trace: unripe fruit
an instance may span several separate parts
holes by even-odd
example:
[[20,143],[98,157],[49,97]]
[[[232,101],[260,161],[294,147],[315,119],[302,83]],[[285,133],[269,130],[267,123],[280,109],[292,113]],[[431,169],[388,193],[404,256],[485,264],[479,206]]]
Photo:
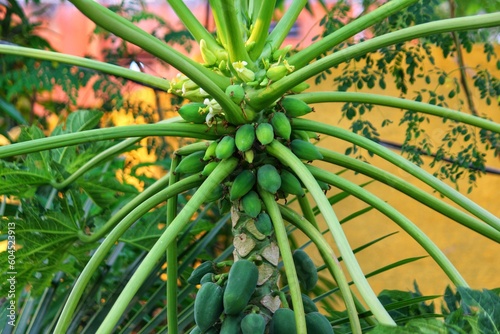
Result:
[[182,106],[177,110],[179,114],[185,121],[192,122],[196,124],[202,124],[205,122],[206,116],[208,112],[208,109],[205,104],[197,102],[192,102],[194,103],[189,103]]
[[243,125],[237,129],[235,136],[235,144],[239,151],[245,152],[251,148],[255,140],[255,129],[253,125],[249,124],[245,124]]
[[194,285],[200,284],[200,281],[203,276],[208,273],[215,273],[215,265],[213,261],[205,261],[195,268],[188,279],[187,280],[188,283]]
[[309,88],[311,86],[308,83],[304,82],[301,83],[291,89],[291,92],[294,93],[300,93]]
[[254,223],[258,231],[264,235],[268,236],[272,233],[274,229],[273,228],[272,222],[268,214],[264,212],[261,212],[257,217]]
[[256,218],[258,215],[262,210],[262,206],[260,198],[256,192],[255,191],[251,191],[241,198],[241,207],[244,212],[248,215],[253,218]]
[[272,81],[277,81],[284,77],[288,73],[288,69],[283,65],[277,65],[279,66],[274,66],[269,68],[266,73],[267,78]]
[[269,327],[269,334],[297,334],[297,332],[294,313],[295,312],[288,308],[280,308],[275,311],[271,320]]
[[191,154],[183,158],[177,166],[174,171],[177,174],[190,174],[199,172],[203,170],[205,166],[205,162],[202,159],[205,153],[204,151],[199,151]]
[[260,123],[257,127],[256,132],[256,136],[258,140],[262,145],[266,145],[271,143],[274,139],[274,130],[272,125],[268,123]]
[[249,260],[242,259],[237,261],[232,265],[228,275],[227,283],[224,292],[223,300],[224,310],[225,313],[231,315],[236,315],[243,311],[255,290],[257,284],[259,272],[257,266]]
[[259,314],[255,313],[250,313],[243,318],[241,322],[241,328],[242,334],[264,334],[266,325],[266,322],[263,316]]
[[222,185],[223,184],[219,184],[208,196],[205,200],[205,201],[203,202],[208,203],[214,202],[222,198],[224,194],[224,189]]
[[280,189],[286,193],[287,193],[299,196],[304,196],[305,194],[304,189],[303,189],[301,184],[295,175],[285,170],[282,170],[280,175],[281,179],[281,185]]
[[297,276],[301,286],[303,287],[306,292],[314,288],[317,283],[318,279],[317,269],[312,260],[306,252],[301,249],[296,249],[293,254],[293,258],[294,264],[296,268]]
[[292,151],[298,158],[303,160],[310,161],[319,159],[323,159],[323,157],[316,147],[316,146],[309,142],[298,139],[296,139],[291,142],[290,147]]
[[289,120],[284,113],[279,112],[275,112],[272,117],[271,122],[272,125],[274,129],[275,134],[285,139],[286,140],[290,140],[291,130],[291,125]]
[[234,138],[230,136],[224,136],[217,145],[215,153],[217,158],[222,160],[223,159],[229,158],[235,151],[236,147]]
[[303,116],[313,111],[313,107],[312,109],[308,104],[301,100],[291,97],[284,97],[280,102],[281,105],[285,111],[286,115],[290,117],[298,117]]
[[234,180],[230,190],[230,200],[233,201],[247,194],[253,187],[256,181],[256,178],[254,173],[248,170],[243,170]]
[[209,162],[203,169],[201,173],[202,176],[206,176],[210,175],[212,171],[216,168],[219,163],[219,161],[211,161],[213,162]]
[[330,334],[335,334],[329,320],[325,316],[318,312],[312,312],[307,314],[306,314],[305,318],[306,322],[307,333]]
[[244,88],[240,85],[231,85],[227,87],[225,92],[230,98],[234,103],[239,104],[243,101],[245,96],[245,92]]
[[223,289],[215,283],[207,282],[202,285],[196,296],[194,304],[194,319],[196,324],[200,329],[204,333],[217,322],[223,311]]
[[207,161],[212,159],[215,158],[215,153],[218,143],[217,141],[213,141],[207,148],[204,155],[203,160]]
[[279,174],[276,168],[269,164],[267,164],[260,167],[257,172],[257,181],[260,187],[269,192],[273,194],[276,193],[281,186],[281,179]]

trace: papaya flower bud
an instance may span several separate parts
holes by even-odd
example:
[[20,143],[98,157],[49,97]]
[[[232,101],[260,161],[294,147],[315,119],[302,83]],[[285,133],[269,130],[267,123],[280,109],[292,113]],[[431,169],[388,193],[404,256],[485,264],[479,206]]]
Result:
[[217,56],[210,50],[205,40],[201,38],[200,43],[200,50],[202,58],[206,65],[211,65],[215,64],[217,60]]
[[245,82],[249,82],[254,81],[255,77],[255,73],[246,67],[248,63],[245,61],[238,61],[232,63],[233,67],[237,73],[238,77]]

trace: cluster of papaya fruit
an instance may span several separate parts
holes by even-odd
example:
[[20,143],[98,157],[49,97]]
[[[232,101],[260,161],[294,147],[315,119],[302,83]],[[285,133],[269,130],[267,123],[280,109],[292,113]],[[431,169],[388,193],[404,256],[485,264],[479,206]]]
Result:
[[[255,334],[269,333],[274,334],[292,334],[297,333],[293,308],[283,307],[278,309],[272,314],[263,311],[252,302],[262,297],[257,291],[259,272],[257,265],[252,261],[245,259],[240,259],[232,264],[228,274],[219,274],[221,268],[211,261],[204,262],[194,270],[188,280],[189,284],[202,284],[196,296],[194,306],[194,317],[196,325],[190,333]],[[307,333],[331,334],[333,330],[327,318],[319,312],[313,300],[303,293],[302,300],[306,316]],[[293,256],[300,283],[305,291],[311,290],[316,284],[318,280],[316,267],[305,251],[296,249]],[[290,302],[290,296],[287,296],[288,305],[293,306]]]
[[[183,158],[175,170],[176,173],[186,174],[199,173],[207,177],[215,168],[220,161],[235,155],[242,160],[242,168],[235,172],[225,185],[221,185],[207,200],[208,202],[226,198],[230,203],[239,200],[243,211],[252,217],[257,217],[261,211],[260,201],[256,190],[257,186],[284,199],[289,195],[303,196],[305,192],[301,183],[292,171],[284,166],[275,158],[269,156],[265,151],[265,146],[271,143],[275,139],[284,142],[299,159],[306,161],[322,159],[322,155],[310,140],[318,135],[304,131],[292,130],[290,119],[304,115],[312,111],[311,107],[302,101],[291,97],[285,97],[258,122],[240,125],[233,134],[224,135],[218,140],[211,142],[205,150],[193,153]],[[180,114],[184,119],[194,122],[203,122],[206,110],[198,103],[190,103],[183,106],[178,110]],[[328,189],[328,185],[319,182],[324,191]],[[194,119],[201,116],[198,120]]]

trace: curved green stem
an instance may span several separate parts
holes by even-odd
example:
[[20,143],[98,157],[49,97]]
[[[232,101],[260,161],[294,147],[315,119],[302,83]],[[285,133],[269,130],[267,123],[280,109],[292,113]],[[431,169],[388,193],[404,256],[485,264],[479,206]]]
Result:
[[368,283],[360,267],[344,232],[328,200],[322,191],[315,179],[304,165],[291,151],[275,139],[273,142],[266,147],[267,152],[274,156],[282,163],[292,169],[309,191],[316,202],[335,241],[352,279],[355,283],[361,295],[376,318],[380,323],[391,326],[396,326],[395,322],[387,312]]
[[168,227],[165,230],[151,249],[130,279],[96,333],[97,334],[111,333],[127,307],[132,298],[148,276],[150,272],[154,267],[157,261],[161,258],[164,253],[166,248],[172,243],[193,215],[201,206],[205,200],[214,190],[236,167],[238,163],[237,158],[231,158],[226,160],[222,160],[214,170],[207,178],[190,199]]
[[0,47],[0,54],[7,54],[20,56],[62,63],[76,66],[95,70],[104,73],[120,77],[164,91],[168,91],[170,87],[169,81],[165,79],[156,77],[145,73],[135,71],[119,66],[107,63],[86,58],[49,51],[17,46],[7,45],[2,44]]
[[468,287],[468,284],[459,272],[444,254],[432,241],[432,240],[407,218],[398,211],[381,199],[364,189],[349,181],[334,174],[317,167],[308,165],[307,167],[316,178],[324,182],[326,182],[342,190],[350,193],[354,196],[364,201],[378,210],[392,220],[410,235],[413,239],[419,243],[443,270],[453,283],[457,286],[461,286]]
[[438,34],[453,31],[461,31],[492,27],[500,25],[500,13],[492,13],[468,17],[464,17],[437,21],[418,25],[396,31],[353,45],[329,55],[300,69],[273,83],[266,89],[262,91],[254,93],[254,96],[248,96],[252,107],[257,108],[267,105],[297,85],[318,74],[326,70],[339,64],[375,51],[381,48],[389,46],[434,34]]
[[322,54],[325,53],[341,43],[352,37],[358,33],[383,20],[389,16],[409,6],[418,1],[419,0],[393,0],[386,3],[376,9],[336,30],[327,36],[305,48],[292,56],[288,59],[289,64],[298,69],[303,67]]
[[309,220],[304,217],[300,217],[295,211],[287,207],[279,206],[283,218],[303,232],[315,245],[319,251],[322,258],[331,275],[335,280],[339,288],[343,298],[350,321],[351,329],[353,333],[362,333],[361,326],[357,315],[356,306],[347,279],[333,250],[328,243],[323,237],[321,233],[313,226]]
[[162,190],[168,185],[170,174],[166,174],[140,193],[129,202],[122,207],[121,207],[119,211],[114,214],[104,225],[91,235],[84,234],[84,232],[80,230],[79,238],[82,242],[86,243],[90,243],[95,242],[102,238],[112,229],[123,219],[133,211],[137,207]]
[[480,117],[461,112],[455,110],[426,103],[409,100],[385,95],[355,92],[333,92],[317,92],[297,94],[292,97],[302,100],[308,104],[334,102],[343,102],[366,103],[410,110],[440,117],[440,118],[449,119],[474,126],[500,134],[500,124]]
[[231,63],[241,61],[246,61],[248,69],[254,70],[255,66],[246,49],[242,38],[241,23],[238,19],[238,15],[236,9],[234,0],[220,0],[223,8],[222,17],[225,23],[225,34],[227,46],[226,49],[229,55],[229,59]]
[[167,0],[170,5],[184,25],[199,44],[199,43],[202,38],[206,42],[208,47],[215,53],[217,52],[224,51],[223,49],[217,42],[211,33],[206,30],[206,29],[187,7],[183,1],[179,0]]
[[127,230],[131,225],[150,210],[170,197],[195,187],[203,181],[198,175],[193,175],[177,183],[173,186],[162,190],[151,196],[123,218],[120,222],[103,241],[92,256],[78,278],[67,300],[53,333],[61,334],[65,333],[72,320],[72,317],[77,305],[89,282],[101,263],[107,255],[110,249],[114,246],[116,242]]
[[24,154],[66,146],[75,145],[91,142],[114,139],[134,137],[159,136],[175,136],[200,139],[218,139],[220,135],[225,134],[231,131],[232,127],[210,127],[200,124],[191,124],[183,122],[168,124],[161,123],[151,124],[142,124],[90,130],[73,133],[64,134],[52,137],[43,138],[30,141],[22,142],[0,147],[0,158]]
[[227,38],[226,33],[227,29],[225,21],[223,19],[223,13],[224,9],[220,0],[209,0],[209,3],[212,10],[212,13],[214,20],[216,28],[216,32],[219,39],[224,48],[227,49]]
[[265,43],[270,43],[272,47],[272,50],[278,49],[281,45],[287,36],[293,25],[296,22],[299,15],[301,13],[308,1],[309,0],[294,0],[286,10],[284,15],[278,22],[275,27],[269,35]]
[[[167,264],[167,279],[166,286],[167,296],[166,294],[167,302],[167,312],[168,334],[178,334],[178,295],[177,291],[178,289],[177,285],[178,275],[178,262],[177,239],[175,239],[167,248],[166,254]],[[172,196],[167,201],[166,224],[167,229],[171,225],[177,214],[177,196]],[[172,172],[174,171],[181,159],[181,157],[175,154],[172,160],[170,169],[169,186],[172,186],[180,180],[179,175]]]
[[305,219],[311,223],[316,229],[318,229],[318,225],[313,211],[310,205],[310,203],[306,196],[297,196],[297,199],[299,203],[300,207]]
[[297,333],[307,333],[305,318],[305,314],[301,295],[301,291],[291,249],[288,238],[288,236],[283,219],[281,215],[279,207],[272,194],[258,187],[259,194],[270,217],[274,228],[276,238],[284,266],[293,306],[295,318]]
[[210,96],[216,100],[224,110],[228,121],[235,124],[241,124],[245,123],[242,111],[225,93],[225,89],[230,83],[229,79],[213,72],[159,40],[145,31],[137,27],[132,23],[101,5],[92,0],[70,0],[81,12],[98,25],[129,42],[134,44],[171,65],[177,69],[206,91]]
[[63,181],[56,183],[51,183],[52,186],[58,190],[66,188],[69,185],[74,182],[79,178],[85,173],[99,164],[111,158],[117,154],[123,151],[127,148],[141,140],[141,138],[129,138],[101,152],[83,165],[76,171]]
[[410,197],[457,222],[471,229],[492,240],[500,243],[500,233],[490,226],[475,218],[468,215],[454,207],[440,200],[403,179],[398,177],[391,173],[377,167],[337,152],[318,147],[319,152],[324,156],[323,161],[335,164],[366,175],[406,194]]
[[268,36],[276,2],[276,0],[267,0],[262,3],[258,12],[258,15],[254,21],[252,31],[246,43],[248,45],[251,43],[255,43],[252,48],[249,52],[251,59],[256,60],[260,56],[266,42],[266,37]]
[[500,219],[463,195],[456,190],[401,156],[374,142],[361,136],[344,129],[326,124],[304,119],[295,119],[293,125],[294,129],[313,131],[339,138],[364,148],[399,167],[422,181],[466,210],[482,220],[500,232]]

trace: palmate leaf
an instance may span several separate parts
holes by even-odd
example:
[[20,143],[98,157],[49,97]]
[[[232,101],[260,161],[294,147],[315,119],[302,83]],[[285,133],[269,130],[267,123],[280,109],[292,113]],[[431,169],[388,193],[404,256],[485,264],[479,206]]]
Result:
[[[45,287],[49,286],[54,273],[61,271],[71,275],[82,268],[75,268],[77,260],[85,257],[89,247],[75,247],[74,243],[77,239],[78,227],[66,210],[59,212],[52,211],[43,213],[38,205],[23,201],[22,206],[23,210],[19,213],[19,217],[5,217],[4,221],[13,222],[16,239],[15,268],[8,268],[4,261],[0,266],[3,272],[16,271],[16,283],[18,287],[31,286],[31,293],[35,296],[41,293]],[[21,289],[16,292],[21,294]],[[70,207],[69,210],[75,209]]]
[[158,209],[150,212],[128,229],[120,239],[122,241],[147,251],[151,248],[164,231],[164,227],[160,229],[160,224],[165,225],[166,209],[166,204]]
[[500,297],[491,291],[485,289],[482,291],[474,290],[462,287],[458,287],[457,289],[462,299],[462,307],[474,311],[478,317],[477,322],[478,327],[482,333],[500,333]]
[[4,167],[0,166],[0,194],[4,195],[13,196],[20,198],[25,198],[32,197],[35,193],[36,187],[50,182],[50,178],[45,175],[37,169],[25,170],[21,170],[16,167]]

